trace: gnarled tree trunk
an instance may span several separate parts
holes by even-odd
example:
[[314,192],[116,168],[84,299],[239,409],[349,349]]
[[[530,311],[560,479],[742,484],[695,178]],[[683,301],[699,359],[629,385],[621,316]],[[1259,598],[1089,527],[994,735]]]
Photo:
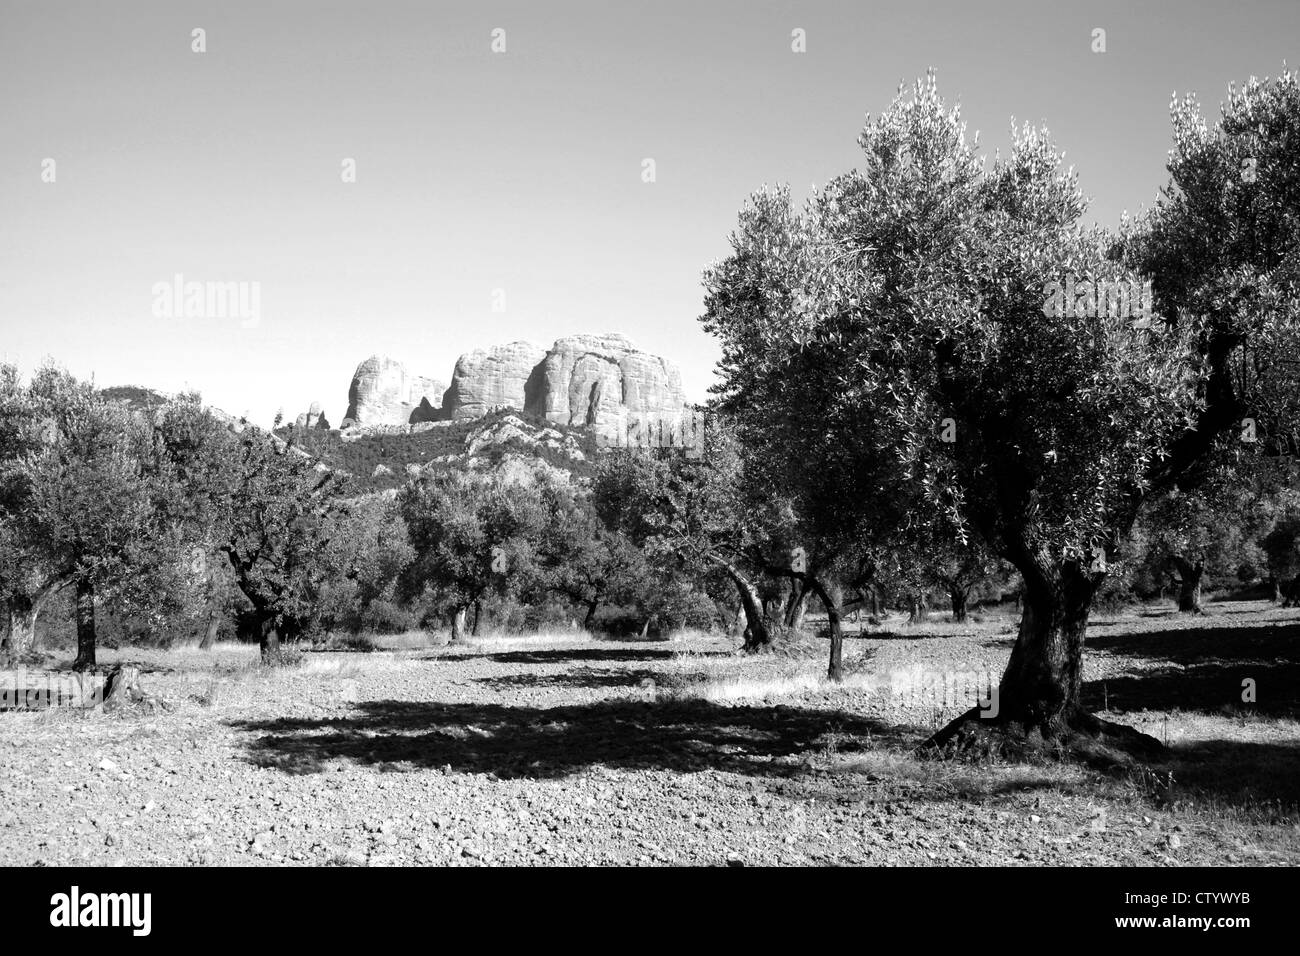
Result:
[[17,594],[10,600],[8,610],[8,630],[0,644],[0,659],[15,659],[34,650],[35,646],[35,628],[39,613],[48,599],[62,587],[63,581],[46,584],[31,595]]
[[280,650],[280,636],[273,617],[262,621],[262,632],[260,642],[261,657],[265,661],[273,660],[279,656]]
[[927,610],[924,593],[918,591],[912,593],[910,597],[910,602],[908,624],[917,624],[924,623],[927,617]]
[[1201,602],[1201,584],[1204,567],[1202,560],[1193,562],[1176,555],[1172,560],[1180,578],[1178,601],[1178,612],[1196,614],[1202,613]]
[[14,659],[33,650],[35,643],[35,629],[39,608],[24,596],[19,596],[11,603],[8,613],[8,629],[0,646],[0,659]]
[[198,647],[202,650],[210,650],[213,646],[218,635],[221,622],[221,616],[214,610],[210,610],[204,636]]
[[1044,736],[1060,736],[1078,709],[1082,682],[1082,649],[1095,586],[1086,576],[1075,572],[1069,579],[1050,586],[1026,587],[1018,637],[999,687],[998,700],[999,719],[1042,731]]
[[962,623],[967,620],[967,592],[963,589],[959,587],[952,587],[949,592],[950,599],[952,610],[953,622]]
[[822,603],[827,613],[831,644],[828,668],[828,679],[839,683],[843,678],[842,655],[843,637],[838,589],[824,587],[817,579],[810,576],[807,582]]
[[462,606],[455,609],[452,619],[452,625],[450,643],[457,643],[462,641],[465,635],[468,607]]
[[75,588],[76,601],[75,606],[77,641],[77,654],[73,664],[73,670],[84,670],[93,668],[96,662],[95,601],[95,591],[93,582],[83,578],[77,581]]
[[805,595],[795,606],[793,617],[790,623],[790,627],[797,630],[802,628],[807,608],[807,600]]
[[280,649],[280,634],[276,620],[276,615],[267,603],[259,599],[251,609],[241,611],[236,620],[236,632],[238,639],[244,642],[257,641],[262,659],[264,663],[278,657]]
[[746,620],[744,650],[755,651],[770,647],[772,643],[771,633],[766,624],[762,600],[756,588],[744,573],[731,562],[717,555],[707,555],[708,559],[725,571],[737,588]]
[[785,611],[784,620],[785,626],[797,629],[801,626],[806,610],[808,586],[803,581],[797,581],[793,583],[790,598]]
[[954,720],[927,741],[926,747],[941,746],[968,732],[977,736],[984,730],[998,728],[1026,742],[1036,738],[1061,743],[1105,736],[1122,742],[1126,748],[1151,756],[1162,749],[1158,741],[1133,729],[1103,721],[1084,710],[1081,704],[1083,644],[1092,600],[1100,579],[1073,561],[1060,565],[1023,560],[1017,563],[1025,578],[1019,634],[995,697],[986,709],[977,706]]
[[590,631],[594,621],[599,604],[599,598],[594,598],[587,602],[587,609],[582,625],[584,630]]

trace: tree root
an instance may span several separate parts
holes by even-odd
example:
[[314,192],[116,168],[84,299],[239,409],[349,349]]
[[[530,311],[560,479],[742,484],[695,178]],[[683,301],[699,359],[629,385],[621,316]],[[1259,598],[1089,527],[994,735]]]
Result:
[[1160,760],[1168,753],[1160,741],[1131,727],[1105,720],[1078,707],[1048,722],[1027,722],[1001,717],[988,719],[979,707],[966,711],[919,746],[918,756],[935,758],[952,757],[975,760],[1002,759],[1019,762],[1045,758],[1076,760],[1103,771],[1130,770],[1141,767],[1147,762]]
[[756,654],[774,653],[789,656],[794,652],[794,656],[804,656],[804,652],[814,646],[809,640],[807,635],[799,629],[781,624],[769,624],[768,629],[768,640],[762,643],[753,641],[747,634],[745,641],[740,650],[745,653]]

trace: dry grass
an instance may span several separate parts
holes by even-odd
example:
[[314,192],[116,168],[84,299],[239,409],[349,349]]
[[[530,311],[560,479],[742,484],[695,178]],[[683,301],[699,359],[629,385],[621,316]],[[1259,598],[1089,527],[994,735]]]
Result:
[[728,655],[686,650],[674,656],[665,668],[669,689],[662,695],[678,699],[702,699],[715,702],[791,698],[817,693],[869,693],[877,690],[878,678],[864,669],[865,657],[854,648],[845,648],[846,679],[837,684],[826,679],[826,663],[819,657],[796,657],[773,655]]
[[736,675],[715,677],[688,682],[673,689],[672,693],[675,697],[702,699],[714,702],[735,701],[760,701],[800,697],[812,694],[873,694],[881,692],[883,684],[875,676],[865,673],[849,674],[840,682],[829,681],[824,674],[799,671],[784,675]]
[[383,635],[372,635],[367,638],[367,642],[373,650],[382,651],[406,651],[425,650],[439,643],[432,632],[418,629],[397,634]]
[[447,650],[474,653],[503,653],[522,650],[549,649],[585,645],[598,638],[585,631],[562,630],[523,635],[507,632],[488,632],[464,638],[456,645],[447,645]]
[[1080,766],[1062,762],[1027,764],[918,759],[911,750],[882,748],[844,756],[836,762],[836,769],[863,775],[871,780],[888,780],[907,790],[925,792],[932,796],[956,799],[986,799],[1002,793],[1031,790],[1067,794],[1085,790],[1098,785],[1095,776]]
[[930,713],[937,709],[949,711],[966,709],[988,693],[989,685],[997,686],[998,674],[973,666],[964,670],[947,670],[919,664],[902,667],[875,665],[869,649],[849,643],[844,650],[844,680],[835,682],[828,679],[823,656],[785,657],[774,655],[721,655],[684,652],[675,656],[667,668],[674,697],[703,699],[715,702],[796,698],[811,695],[851,695],[871,697],[880,704]]
[[100,649],[97,656],[100,665],[129,663],[148,669],[175,671],[202,671],[216,669],[234,669],[260,666],[260,653],[257,645],[234,642],[218,642],[207,650],[200,649],[197,643],[176,645],[170,648],[128,647],[117,649]]

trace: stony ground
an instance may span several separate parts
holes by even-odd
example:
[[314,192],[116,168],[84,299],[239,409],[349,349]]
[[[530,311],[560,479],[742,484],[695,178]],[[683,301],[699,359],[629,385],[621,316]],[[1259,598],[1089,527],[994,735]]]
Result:
[[[101,712],[0,713],[0,855],[7,864],[732,864],[1300,864],[1300,615],[1259,604],[1215,604],[1204,618],[1187,621],[1160,607],[1097,619],[1090,631],[1086,694],[1094,707],[1168,741],[1171,758],[1148,774],[1117,777],[1054,762],[1026,765],[917,760],[911,748],[974,699],[1003,666],[1014,634],[1010,619],[869,628],[847,643],[848,680],[836,687],[822,681],[824,647],[761,659],[736,656],[728,640],[698,635],[657,643],[599,641],[570,635],[485,639],[464,648],[427,647],[418,635],[378,653],[308,653],[299,666],[263,669],[246,649],[107,652],[101,658],[139,663],[154,704]],[[1254,681],[1255,701],[1242,701],[1243,681]]]

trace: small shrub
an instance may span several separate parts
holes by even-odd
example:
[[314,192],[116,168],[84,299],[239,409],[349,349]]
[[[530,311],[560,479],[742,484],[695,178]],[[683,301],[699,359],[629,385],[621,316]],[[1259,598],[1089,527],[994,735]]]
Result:
[[372,636],[363,633],[343,632],[331,632],[318,641],[314,649],[324,651],[369,652],[377,651],[377,646]]
[[377,598],[367,606],[361,616],[361,623],[364,629],[380,634],[398,634],[414,629],[417,623],[415,614],[395,603]]
[[261,662],[263,666],[272,668],[283,667],[295,667],[301,664],[304,658],[304,650],[295,644],[281,644],[276,652],[263,656]]
[[1111,574],[1106,578],[1096,594],[1093,606],[1094,610],[1110,613],[1118,612],[1138,601],[1130,580],[1125,574]]

